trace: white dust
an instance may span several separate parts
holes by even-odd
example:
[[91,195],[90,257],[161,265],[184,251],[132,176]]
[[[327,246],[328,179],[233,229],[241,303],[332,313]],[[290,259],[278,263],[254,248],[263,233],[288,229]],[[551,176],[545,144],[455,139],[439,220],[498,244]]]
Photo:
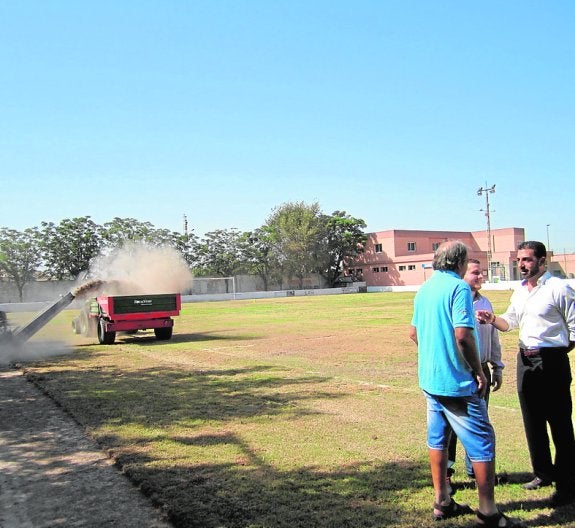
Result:
[[89,276],[93,279],[104,281],[104,294],[111,295],[128,295],[174,293],[180,293],[188,291],[191,287],[193,278],[188,265],[181,254],[173,248],[165,246],[155,247],[140,243],[132,243],[116,249],[109,254],[98,257],[90,264]]
[[[97,257],[91,264],[87,278],[79,282],[74,294],[80,299],[88,295],[131,295],[177,293],[184,293],[191,289],[193,277],[185,260],[177,250],[169,247],[154,247],[139,243],[133,243],[117,249],[108,254]],[[0,366],[14,363],[40,360],[73,352],[73,346],[60,341],[51,341],[37,340],[21,342],[8,339],[0,339]]]
[[39,361],[52,357],[64,355],[71,353],[71,348],[68,344],[58,341],[27,341],[23,343],[16,343],[6,342],[0,343],[0,366],[7,366],[15,363]]

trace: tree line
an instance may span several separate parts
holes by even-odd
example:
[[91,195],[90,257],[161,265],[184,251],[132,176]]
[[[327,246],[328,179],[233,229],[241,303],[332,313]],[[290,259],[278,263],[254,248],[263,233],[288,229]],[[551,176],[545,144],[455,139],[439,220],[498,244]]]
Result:
[[355,218],[342,211],[336,211],[329,215],[323,213],[318,203],[291,202],[275,207],[263,225],[252,231],[243,232],[235,228],[214,230],[200,238],[191,231],[185,234],[156,227],[152,224],[131,218],[116,218],[99,226],[88,216],[62,220],[58,224],[43,221],[40,226],[19,231],[5,227],[0,227],[0,280],[14,282],[22,300],[24,285],[37,279],[72,280],[89,269],[90,262],[96,257],[130,242],[139,242],[152,246],[169,246],[179,251],[195,276],[218,277],[252,274],[260,277],[266,290],[270,284],[281,283],[283,277],[297,278],[301,288],[305,278],[314,273],[321,275],[331,287],[336,285],[342,274],[344,262],[362,252],[367,236],[364,231],[366,224],[362,219]]

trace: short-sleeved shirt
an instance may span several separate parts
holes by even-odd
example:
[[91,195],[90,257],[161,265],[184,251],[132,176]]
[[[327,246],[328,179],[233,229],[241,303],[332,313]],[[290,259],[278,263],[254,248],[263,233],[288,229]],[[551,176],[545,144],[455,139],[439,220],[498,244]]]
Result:
[[[462,356],[455,339],[454,329],[461,327],[475,329],[475,320],[471,290],[468,284],[452,271],[436,270],[427,282],[423,284],[415,296],[412,324],[416,329],[418,344],[418,374],[420,387],[429,394],[454,397],[471,395],[477,391],[477,384],[469,366]],[[477,335],[475,331],[477,345]]]

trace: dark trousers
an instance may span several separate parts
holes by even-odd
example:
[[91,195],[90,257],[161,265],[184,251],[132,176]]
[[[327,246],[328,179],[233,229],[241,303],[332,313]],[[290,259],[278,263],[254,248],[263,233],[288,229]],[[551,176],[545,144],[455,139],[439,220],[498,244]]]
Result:
[[[541,350],[539,356],[527,357],[520,352],[517,358],[517,387],[529,452],[534,474],[539,478],[556,482],[558,489],[567,489],[572,490],[575,484],[575,439],[572,420],[571,377],[570,361],[565,348],[550,348]],[[555,462],[552,461],[547,425],[549,425],[555,449]]]
[[[452,462],[456,462],[457,442],[457,437],[452,431],[451,434],[448,446],[448,460]],[[489,401],[491,376],[491,372],[489,367],[489,363],[482,363],[483,372],[486,377],[488,381],[488,385],[486,390],[485,395],[486,404],[488,405]],[[473,474],[473,470],[471,461],[466,455],[465,462],[466,470],[467,474],[471,476]]]

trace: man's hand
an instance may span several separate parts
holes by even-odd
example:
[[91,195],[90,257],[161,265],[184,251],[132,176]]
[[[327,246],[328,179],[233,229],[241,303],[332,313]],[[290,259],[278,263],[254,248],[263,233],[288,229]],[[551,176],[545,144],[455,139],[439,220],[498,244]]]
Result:
[[500,389],[502,384],[503,378],[502,368],[493,368],[491,376],[491,386],[494,388],[492,389],[494,392]]
[[481,369],[478,373],[475,374],[476,380],[478,384],[478,394],[481,398],[485,398],[485,396],[489,381],[487,379],[485,375]]
[[485,324],[492,323],[494,320],[495,315],[494,313],[487,310],[476,310],[475,312],[476,320],[481,324]]
[[490,311],[486,310],[476,310],[475,315],[476,321],[480,324],[490,324],[494,326],[497,330],[505,332],[510,329],[509,323],[503,317],[499,317],[494,313]]

